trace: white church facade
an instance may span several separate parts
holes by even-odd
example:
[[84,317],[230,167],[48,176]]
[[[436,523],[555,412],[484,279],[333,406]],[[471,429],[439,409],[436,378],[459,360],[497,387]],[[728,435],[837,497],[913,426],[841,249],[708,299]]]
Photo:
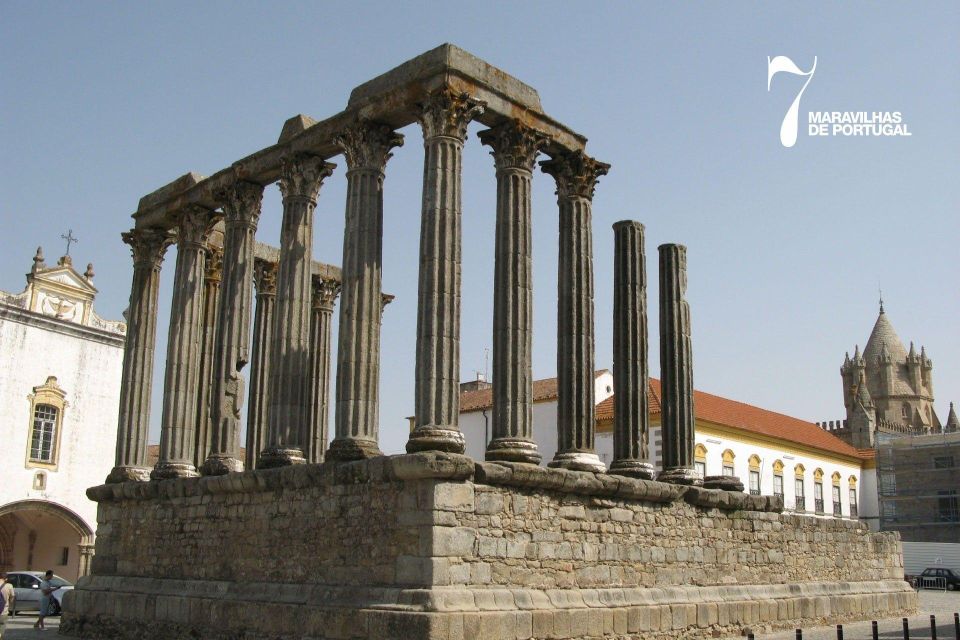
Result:
[[71,581],[88,572],[96,526],[96,505],[85,496],[86,488],[103,483],[113,464],[126,324],[100,318],[92,308],[96,293],[91,265],[83,275],[74,269],[69,255],[62,257],[55,266],[47,267],[39,248],[24,291],[17,294],[0,291],[0,422],[0,474],[0,570],[52,570]]

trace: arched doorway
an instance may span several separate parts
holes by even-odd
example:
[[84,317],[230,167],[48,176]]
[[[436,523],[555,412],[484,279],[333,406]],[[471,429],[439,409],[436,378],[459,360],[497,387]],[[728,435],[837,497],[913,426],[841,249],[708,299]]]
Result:
[[23,500],[0,506],[0,569],[7,571],[25,570],[40,571],[51,569],[60,576],[72,581],[88,573],[93,552],[94,531],[79,515],[64,506],[44,500]]

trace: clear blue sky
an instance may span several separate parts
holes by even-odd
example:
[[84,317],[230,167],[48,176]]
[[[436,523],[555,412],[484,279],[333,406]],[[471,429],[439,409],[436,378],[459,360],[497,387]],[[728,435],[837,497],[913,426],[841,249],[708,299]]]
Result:
[[[120,240],[140,197],[189,170],[209,174],[276,140],[285,119],[300,112],[321,120],[343,109],[351,88],[442,42],[452,42],[536,87],[546,112],[589,137],[588,152],[614,167],[599,183],[594,208],[598,368],[611,366],[612,222],[629,217],[646,223],[648,267],[655,283],[656,245],[675,241],[689,246],[689,295],[694,323],[695,385],[701,389],[811,420],[843,418],[839,368],[845,351],[865,342],[877,314],[877,284],[882,284],[887,310],[902,339],[923,343],[933,360],[938,413],[945,419],[949,400],[960,401],[960,310],[958,252],[960,189],[960,4],[936,3],[521,3],[7,2],[0,4],[0,289],[19,292],[36,245],[43,245],[50,263],[64,251],[60,235],[70,227],[81,240],[72,251],[78,264],[95,263],[99,314],[117,319],[127,304],[131,273],[129,253]],[[398,297],[384,315],[381,446],[400,451],[412,407],[422,143],[417,127],[406,128],[407,144],[390,160],[385,187],[384,288]],[[482,370],[491,334],[495,180],[489,151],[476,140],[473,126],[464,157],[463,378]],[[767,93],[766,58],[788,55],[804,70],[817,55],[818,69],[799,107],[802,119],[808,111],[901,111],[914,136],[907,138],[808,138],[803,129],[794,149],[780,147],[778,126],[801,81],[781,74]],[[555,376],[557,214],[552,179],[539,173],[534,180],[535,377]],[[345,182],[342,165],[322,190],[316,216],[316,258],[340,263]],[[279,237],[280,193],[269,188],[258,238],[275,244]],[[161,303],[169,306],[173,252],[165,264]],[[165,351],[166,310],[159,324],[158,375]],[[656,286],[650,289],[652,339],[656,340]],[[154,439],[160,415],[159,376],[153,409]],[[659,370],[654,342],[650,369]]]

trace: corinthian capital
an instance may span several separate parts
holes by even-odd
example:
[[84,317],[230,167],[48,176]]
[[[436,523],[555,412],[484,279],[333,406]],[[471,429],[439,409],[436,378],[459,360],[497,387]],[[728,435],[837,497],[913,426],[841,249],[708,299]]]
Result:
[[561,197],[581,197],[589,199],[593,198],[595,187],[599,177],[608,173],[610,165],[596,160],[586,155],[581,151],[577,151],[560,155],[540,163],[542,171],[554,177],[557,185],[557,195]]
[[222,248],[214,247],[208,247],[206,255],[205,272],[205,280],[213,282],[220,282],[222,278],[223,260],[223,252]]
[[361,120],[349,127],[336,137],[335,141],[346,157],[348,169],[372,169],[384,173],[386,162],[392,157],[391,148],[403,146],[403,135],[394,131],[391,127],[363,120]]
[[257,258],[254,263],[254,280],[258,295],[276,295],[276,290],[278,267],[277,263],[270,262]]
[[481,143],[491,147],[497,169],[521,169],[532,171],[537,154],[544,148],[549,141],[549,136],[539,131],[515,121],[508,121],[489,129],[478,132]]
[[461,143],[466,139],[467,127],[471,120],[483,113],[485,106],[483,102],[472,98],[466,93],[456,93],[446,87],[428,95],[427,99],[420,105],[421,109],[418,118],[422,128],[425,141],[438,136],[457,138]]
[[258,222],[260,214],[264,187],[256,183],[240,180],[217,194],[217,198],[223,203],[226,225],[246,224],[255,227]]
[[174,242],[175,238],[174,234],[167,230],[147,228],[149,229],[136,229],[121,234],[123,242],[130,246],[135,266],[145,266],[158,269],[162,263],[165,252],[168,246]]
[[207,240],[214,226],[220,218],[220,215],[213,211],[204,207],[196,205],[190,205],[180,211],[177,228],[178,234],[177,243],[179,247],[190,246],[197,249],[205,249]]
[[342,284],[336,280],[314,276],[312,280],[312,301],[314,308],[321,309],[327,311],[332,311],[336,300],[340,293],[342,288]]
[[321,157],[305,153],[294,153],[283,158],[281,162],[281,177],[279,185],[283,198],[304,198],[315,204],[320,187],[324,179],[331,175],[336,165],[325,161]]

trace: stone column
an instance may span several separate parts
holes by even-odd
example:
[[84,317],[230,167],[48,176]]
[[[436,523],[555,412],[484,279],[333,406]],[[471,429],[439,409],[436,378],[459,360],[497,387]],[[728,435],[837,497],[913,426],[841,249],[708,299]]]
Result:
[[223,257],[223,289],[220,296],[219,317],[212,381],[210,418],[212,427],[208,455],[201,470],[204,475],[219,475],[244,469],[240,454],[239,434],[245,383],[242,370],[249,360],[249,332],[253,293],[255,235],[260,214],[264,186],[244,181],[240,181],[221,195],[225,217]]
[[204,280],[204,293],[202,331],[200,354],[200,367],[197,406],[198,406],[194,464],[199,469],[210,450],[212,417],[210,413],[215,359],[214,355],[217,332],[218,309],[223,266],[223,253],[221,249],[209,246],[206,256],[206,272]]
[[194,460],[198,389],[200,385],[200,345],[202,326],[206,241],[216,219],[213,212],[198,206],[190,206],[181,213],[178,223],[177,258],[171,308],[164,387],[164,399],[161,429],[159,460],[151,474],[152,479],[197,476]]
[[280,186],[283,197],[283,216],[271,354],[267,446],[260,455],[258,467],[265,468],[302,463],[310,417],[310,328],[312,241],[313,215],[319,190],[323,180],[331,174],[335,166],[319,157],[306,154],[296,154],[283,159]]
[[254,280],[256,287],[256,308],[254,322],[249,390],[249,401],[247,421],[245,468],[249,470],[256,468],[259,455],[266,447],[267,417],[269,402],[269,386],[270,348],[272,340],[274,309],[276,292],[277,264],[257,259],[254,262]]
[[648,441],[649,435],[649,382],[648,359],[647,289],[644,242],[644,225],[634,221],[620,221],[613,225],[615,239],[614,254],[613,353],[614,392],[615,413],[613,443],[613,460],[609,473],[652,480],[655,474],[653,465],[649,463]]
[[91,543],[82,543],[78,545],[79,557],[78,578],[85,576],[90,574],[92,560],[95,553],[95,545]]
[[403,137],[387,126],[361,121],[350,127],[337,137],[337,142],[343,151],[348,163],[344,245],[342,267],[342,296],[340,308],[336,392],[336,438],[331,442],[327,455],[328,460],[342,461],[367,458],[380,455],[378,443],[380,340],[382,313],[381,285],[382,281],[382,233],[383,185],[385,165],[391,156],[390,149],[402,145]]
[[127,318],[127,329],[122,369],[115,466],[106,479],[108,483],[149,480],[150,471],[147,464],[147,452],[156,329],[157,307],[161,266],[166,249],[174,238],[169,232],[151,229],[140,229],[122,234],[123,241],[131,247],[134,262],[133,275]]
[[306,461],[310,463],[318,463],[323,461],[326,450],[328,430],[331,346],[331,336],[332,314],[336,300],[342,287],[338,281],[313,276],[311,333],[311,413],[310,428],[307,439]]
[[576,470],[602,472],[606,470],[594,450],[595,411],[594,322],[592,234],[592,199],[597,179],[609,171],[609,166],[579,152],[560,155],[541,163],[542,170],[556,179],[559,210],[559,242],[557,367],[558,385],[558,451],[549,466]]
[[406,446],[408,452],[431,450],[464,453],[464,439],[459,428],[460,325],[461,268],[461,188],[462,150],[470,120],[483,111],[482,105],[465,94],[459,95],[446,88],[429,96],[419,116],[424,138],[425,154],[421,220],[415,388],[415,427]]
[[661,398],[662,470],[657,480],[679,484],[701,484],[702,480],[694,468],[694,433],[695,423],[693,387],[691,330],[689,306],[685,299],[686,284],[686,247],[675,244],[664,244],[659,247],[660,351],[662,393]]
[[512,461],[538,464],[541,458],[533,437],[532,404],[532,335],[533,325],[531,199],[532,171],[537,154],[549,141],[544,134],[516,122],[507,122],[479,133],[481,142],[491,147],[496,169],[497,186],[493,331],[493,403],[491,441],[487,443],[486,460]]

